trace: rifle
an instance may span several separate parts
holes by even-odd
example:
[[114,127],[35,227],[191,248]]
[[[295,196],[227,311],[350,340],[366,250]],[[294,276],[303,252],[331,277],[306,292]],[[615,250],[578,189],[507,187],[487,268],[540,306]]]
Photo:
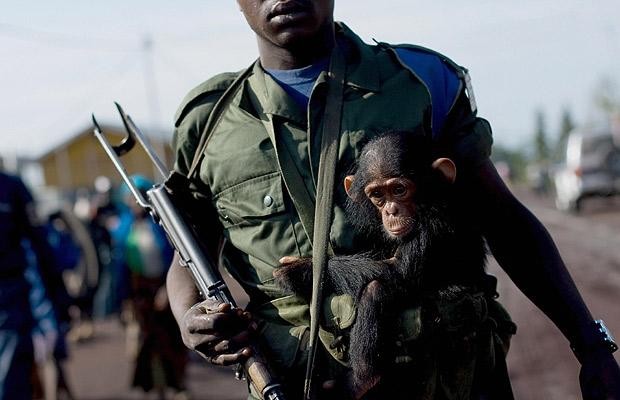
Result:
[[[94,134],[133,195],[138,205],[148,212],[151,216],[165,231],[171,243],[179,255],[182,264],[188,268],[202,296],[236,307],[235,302],[216,265],[200,242],[187,214],[182,213],[183,207],[179,207],[188,191],[189,186],[187,178],[177,172],[168,173],[167,169],[151,147],[142,133],[118,103],[115,103],[123,122],[127,135],[118,145],[114,146],[108,142],[93,114]],[[146,192],[146,197],[140,192],[131,179],[119,157],[129,152],[135,145],[137,140],[153,163],[160,175],[165,179],[164,183],[156,184]],[[243,364],[243,372],[257,392],[261,394],[264,400],[285,400],[281,386],[274,378],[259,350],[253,345],[253,355]]]

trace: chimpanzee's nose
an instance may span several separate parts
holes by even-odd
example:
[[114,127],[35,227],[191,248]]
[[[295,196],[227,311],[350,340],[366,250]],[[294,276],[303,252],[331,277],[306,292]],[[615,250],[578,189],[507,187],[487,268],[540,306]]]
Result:
[[391,215],[395,215],[398,214],[398,208],[395,202],[387,201],[384,207],[384,208],[387,214]]

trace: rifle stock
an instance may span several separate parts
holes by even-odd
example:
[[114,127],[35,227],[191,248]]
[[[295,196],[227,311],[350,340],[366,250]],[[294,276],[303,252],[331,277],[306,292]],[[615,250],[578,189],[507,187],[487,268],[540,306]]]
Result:
[[[182,194],[176,195],[187,187],[187,178],[173,171],[164,184],[156,184],[146,192],[146,199],[135,186],[120,160],[120,156],[130,151],[137,139],[156,166],[163,178],[167,178],[165,168],[140,131],[127,114],[116,104],[128,134],[119,146],[112,146],[105,137],[93,115],[94,130],[93,132],[135,198],[138,205],[147,210],[152,217],[165,231],[172,245],[178,253],[182,263],[189,269],[198,288],[203,296],[236,307],[235,302],[218,269],[201,243],[187,215],[183,213],[179,203]],[[285,400],[281,386],[272,375],[265,359],[257,347],[252,345],[253,355],[243,365],[244,373],[256,391],[266,400]]]

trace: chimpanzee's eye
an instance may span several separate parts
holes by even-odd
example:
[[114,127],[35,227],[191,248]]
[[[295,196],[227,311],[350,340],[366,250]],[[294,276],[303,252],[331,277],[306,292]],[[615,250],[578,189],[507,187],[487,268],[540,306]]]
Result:
[[376,206],[378,207],[382,207],[384,205],[385,201],[383,197],[381,196],[377,197],[370,197],[371,202]]
[[367,196],[370,201],[376,206],[381,207],[384,201],[384,194],[382,190],[378,189],[374,189],[367,192]]
[[393,189],[393,195],[398,196],[402,196],[406,194],[407,190],[405,186],[401,184],[397,184]]

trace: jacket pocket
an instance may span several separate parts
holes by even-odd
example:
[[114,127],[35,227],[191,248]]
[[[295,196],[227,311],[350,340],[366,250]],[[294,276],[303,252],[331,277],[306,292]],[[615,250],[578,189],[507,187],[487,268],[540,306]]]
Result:
[[274,172],[268,174],[253,178],[225,189],[214,195],[213,199],[221,222],[226,229],[234,226],[253,225],[271,215],[284,212],[285,208],[281,176],[279,172]]

